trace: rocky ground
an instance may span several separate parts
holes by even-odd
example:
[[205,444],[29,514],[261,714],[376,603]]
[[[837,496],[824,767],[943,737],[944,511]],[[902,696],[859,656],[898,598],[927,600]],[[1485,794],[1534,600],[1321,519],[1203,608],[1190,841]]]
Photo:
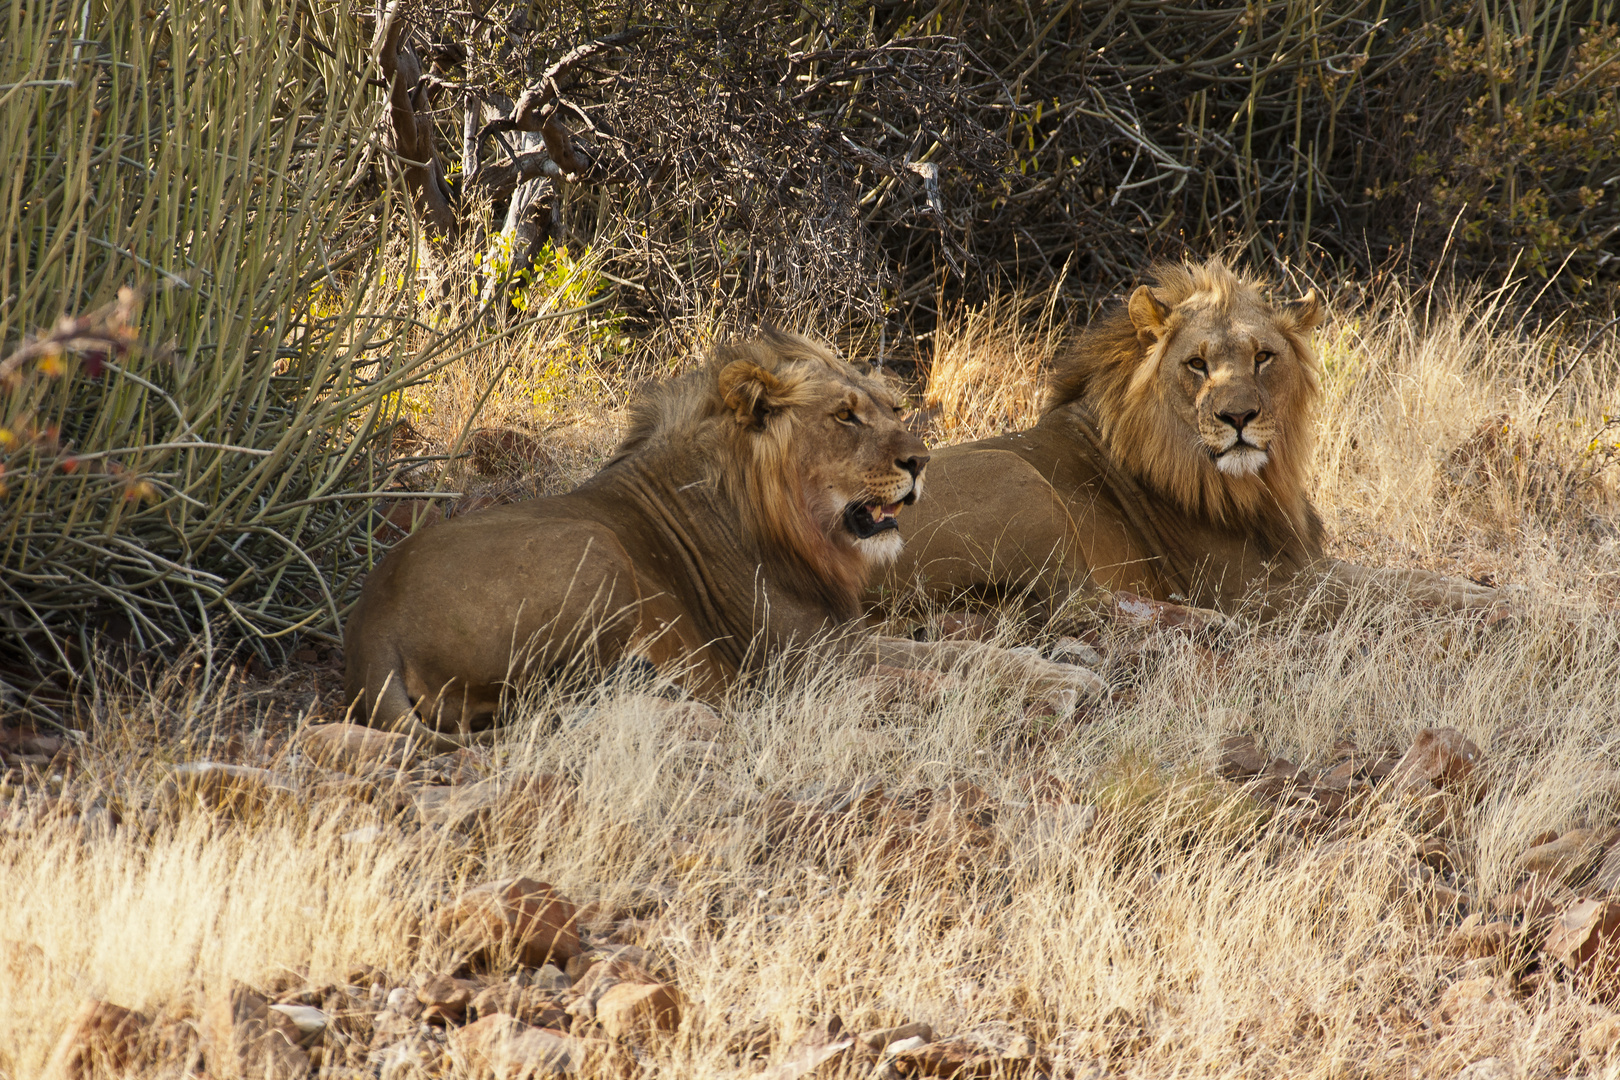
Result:
[[[1382,611],[1329,634],[1256,632],[1127,598],[1083,636],[1030,639],[1049,655],[1095,663],[1118,692],[1069,718],[995,693],[974,676],[834,678],[742,696],[717,710],[632,688],[533,707],[537,722],[491,747],[431,755],[404,737],[344,724],[323,701],[336,657],[315,655],[297,677],[223,694],[207,736],[176,745],[159,710],[94,739],[13,727],[0,732],[0,849],[14,901],[0,921],[0,1015],[16,1040],[0,1053],[0,1075],[276,1077],[765,1076],[1073,1076],[1268,1075],[1501,1077],[1614,1074],[1620,1042],[1620,842],[1610,735],[1509,674],[1558,669],[1589,689],[1615,639],[1612,623],[1526,615],[1493,624],[1412,618],[1398,629]],[[1008,628],[964,611],[931,619],[930,634],[1007,637]]]

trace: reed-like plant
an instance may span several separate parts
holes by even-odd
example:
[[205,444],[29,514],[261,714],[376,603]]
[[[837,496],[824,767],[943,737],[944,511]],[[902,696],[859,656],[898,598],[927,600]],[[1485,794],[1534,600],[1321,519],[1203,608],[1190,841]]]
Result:
[[[6,7],[0,54],[0,284],[0,356],[11,356],[0,403],[0,711],[58,712],[77,679],[90,677],[96,633],[109,629],[136,651],[200,638],[202,657],[217,657],[220,632],[270,653],[300,633],[334,637],[350,584],[372,559],[368,501],[390,481],[380,452],[403,386],[442,363],[459,332],[423,329],[395,303],[404,283],[383,274],[381,230],[395,191],[346,184],[373,137],[379,101],[365,92],[360,43],[334,40],[353,20],[312,28],[291,2],[96,0],[81,4],[45,0]],[[71,325],[111,336],[72,338]]]

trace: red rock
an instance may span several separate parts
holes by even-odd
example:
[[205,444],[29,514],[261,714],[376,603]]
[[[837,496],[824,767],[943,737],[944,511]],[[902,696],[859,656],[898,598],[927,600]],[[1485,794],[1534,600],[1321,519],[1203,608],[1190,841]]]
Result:
[[104,1001],[92,999],[83,1002],[55,1046],[42,1075],[48,1080],[88,1080],[92,1077],[121,1074],[135,1063],[141,1049],[142,1035],[150,1025],[150,1020],[141,1014]]
[[504,949],[513,949],[520,964],[537,967],[549,961],[563,964],[581,951],[574,906],[549,885],[522,876],[490,882],[471,889],[438,914],[438,925],[463,952],[486,959]]
[[628,1063],[621,1060],[611,1044],[601,1040],[574,1037],[560,1030],[532,1027],[507,1016],[498,1014],[452,1031],[449,1035],[448,1046],[453,1056],[459,1058],[471,1077],[514,1080],[557,1075],[613,1076],[625,1074]]
[[1506,951],[1513,934],[1513,926],[1508,922],[1499,920],[1486,923],[1478,913],[1468,915],[1447,940],[1447,949],[1454,955],[1466,958],[1486,958],[1500,955]]
[[297,1044],[298,1034],[290,1021],[270,1011],[266,1000],[252,991],[240,988],[231,992],[228,997],[216,1000],[205,1012],[202,1025],[203,1045],[210,1072],[224,1080],[304,1080],[312,1066],[309,1057]]
[[1517,863],[1519,869],[1554,883],[1568,883],[1594,862],[1609,838],[1607,832],[1588,828],[1575,828],[1564,833],[1553,840],[1530,848],[1521,855]]
[[1481,755],[1475,744],[1454,727],[1421,730],[1385,782],[1388,790],[1397,795],[1428,795],[1435,791],[1456,785],[1473,771]]
[[1543,951],[1570,971],[1579,975],[1594,992],[1606,998],[1613,997],[1620,988],[1620,902],[1582,899],[1566,907],[1554,921],[1543,944]]
[[1585,887],[1591,893],[1599,895],[1609,894],[1620,888],[1620,844],[1615,844],[1608,849],[1601,860],[1591,880]]
[[638,964],[628,959],[605,959],[593,964],[572,987],[573,1001],[566,1007],[569,1013],[587,1020],[594,1019],[596,1006],[609,990],[621,984],[660,985],[660,980]]
[[673,1032],[678,1028],[683,1010],[683,998],[678,989],[668,984],[620,982],[607,989],[596,1002],[595,1018],[610,1038],[646,1037],[656,1032]]
[[459,1024],[464,1020],[469,1007],[482,988],[479,983],[446,975],[438,975],[427,980],[417,991],[417,999],[423,1006],[422,1019],[427,1022],[442,1024],[446,1022]]
[[1267,760],[1253,735],[1237,735],[1222,740],[1215,770],[1218,776],[1230,780],[1244,779],[1258,775],[1266,766]]

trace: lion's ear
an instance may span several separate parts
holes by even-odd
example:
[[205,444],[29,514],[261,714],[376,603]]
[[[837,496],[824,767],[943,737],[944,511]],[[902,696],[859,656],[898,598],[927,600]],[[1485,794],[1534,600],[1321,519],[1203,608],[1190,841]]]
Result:
[[719,389],[725,405],[734,412],[739,423],[762,429],[770,415],[787,404],[788,387],[772,373],[749,360],[737,360],[727,365],[719,374]]
[[1321,303],[1314,288],[1310,288],[1300,299],[1284,303],[1282,314],[1290,321],[1297,332],[1305,333],[1314,329],[1322,322],[1323,312]]
[[1128,304],[1128,314],[1140,340],[1146,345],[1151,345],[1163,338],[1168,331],[1167,320],[1169,311],[1153,294],[1148,286],[1139,286],[1130,297]]

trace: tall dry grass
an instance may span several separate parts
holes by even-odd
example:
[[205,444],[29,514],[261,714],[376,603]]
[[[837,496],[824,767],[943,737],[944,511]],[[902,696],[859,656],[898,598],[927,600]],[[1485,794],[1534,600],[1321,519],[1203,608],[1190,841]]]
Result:
[[[1062,1074],[1133,1077],[1451,1077],[1471,1061],[1499,1055],[1516,1076],[1617,1075],[1616,1066],[1577,1058],[1578,1037],[1610,1012],[1560,976],[1516,985],[1503,961],[1460,959],[1444,947],[1457,913],[1435,913],[1400,884],[1422,829],[1403,808],[1378,800],[1341,818],[1332,837],[1309,836],[1208,772],[1221,738],[1247,732],[1299,765],[1323,767],[1346,739],[1364,753],[1401,750],[1420,727],[1456,726],[1483,748],[1479,802],[1459,804],[1451,837],[1458,885],[1479,906],[1517,884],[1516,857],[1540,831],[1616,821],[1620,788],[1613,688],[1620,683],[1620,629],[1604,562],[1615,521],[1606,473],[1571,487],[1525,485],[1519,473],[1458,470],[1456,450],[1504,412],[1557,477],[1582,477],[1591,427],[1619,394],[1620,348],[1606,339],[1584,354],[1542,410],[1554,337],[1520,332],[1483,297],[1436,304],[1421,325],[1417,298],[1391,292],[1335,319],[1321,336],[1328,377],[1318,494],[1341,549],[1371,559],[1471,568],[1530,586],[1517,621],[1481,633],[1452,620],[1362,604],[1332,630],[1250,629],[1216,652],[1175,637],[1107,641],[1110,680],[1130,694],[1074,726],[1032,720],[975,679],[940,707],[882,706],[836,670],[738,692],[720,711],[720,730],[695,735],[635,688],[610,686],[588,701],[532,700],[480,770],[504,778],[559,772],[579,781],[573,814],[530,828],[499,819],[469,831],[418,830],[345,793],[285,748],[301,717],[259,691],[195,700],[182,677],[162,693],[104,698],[81,720],[92,736],[57,792],[125,815],[115,831],[96,816],[56,820],[39,793],[8,785],[0,843],[5,977],[0,983],[0,1076],[35,1077],[79,999],[92,995],[156,1013],[220,995],[235,981],[266,987],[290,970],[314,983],[343,982],[358,963],[381,968],[392,986],[442,969],[443,943],[409,938],[412,916],[470,883],[517,871],[555,883],[570,898],[644,910],[641,943],[668,963],[692,1004],[676,1037],[644,1048],[641,1069],[662,1078],[752,1076],[759,1066],[727,1055],[729,1037],[764,1020],[783,1043],[834,1012],[855,1029],[923,1019],[945,1034],[1002,1023],[1034,1038]],[[768,832],[770,798],[826,800],[876,778],[902,798],[965,780],[986,792],[982,814],[938,844],[881,851],[875,822],[849,841]],[[235,817],[188,809],[146,817],[170,760],[230,755],[275,765],[299,784],[287,801]],[[1053,810],[1030,803],[1028,775],[1047,772],[1099,811],[1091,831],[1051,829]],[[1480,976],[1500,976],[1501,998],[1447,1020],[1437,1014],[1446,987]]]

